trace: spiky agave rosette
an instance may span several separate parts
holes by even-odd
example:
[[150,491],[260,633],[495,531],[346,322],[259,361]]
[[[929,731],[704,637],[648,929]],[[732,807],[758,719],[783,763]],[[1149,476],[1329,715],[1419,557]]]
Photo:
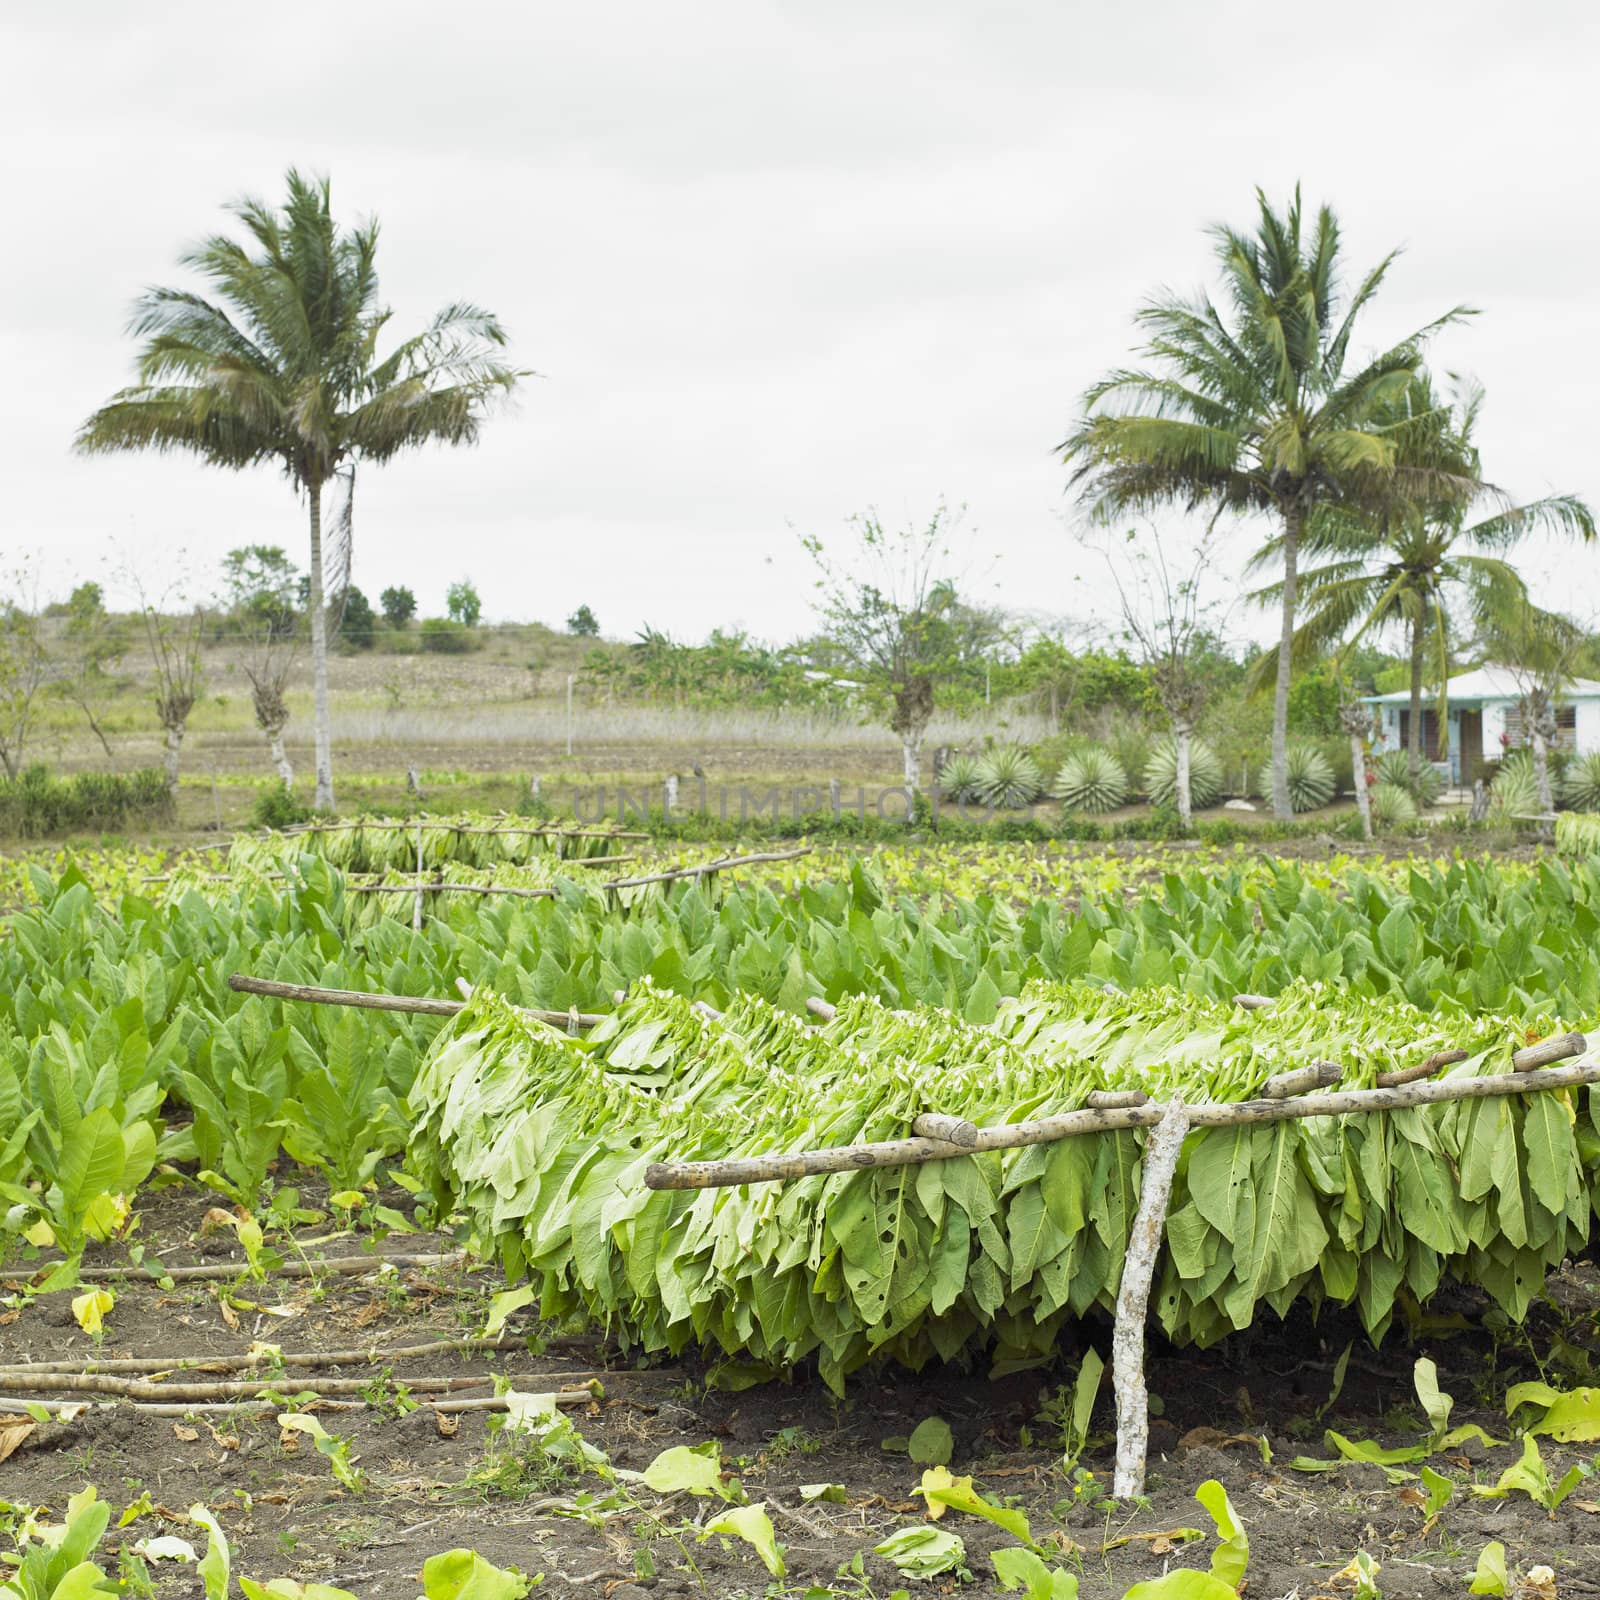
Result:
[[[480,996],[440,1038],[416,1081],[414,1162],[439,1193],[463,1205],[513,1277],[529,1276],[550,1316],[584,1314],[646,1351],[679,1351],[689,1342],[773,1369],[813,1356],[831,1385],[879,1353],[911,1366],[985,1348],[1003,1369],[1044,1357],[1071,1319],[1112,1307],[1136,1202],[1142,1134],[1126,1131],[895,1169],[872,1169],[741,1188],[651,1192],[642,1181],[648,1162],[752,1155],[899,1137],[919,1111],[936,1109],[992,1125],[1076,1108],[1093,1088],[1140,1088],[1159,1100],[1180,1089],[1189,1101],[1248,1099],[1271,1073],[1316,1059],[1338,1059],[1355,1086],[1450,1043],[1474,1052],[1453,1073],[1504,1071],[1520,1030],[1497,1018],[1442,1024],[1402,1004],[1355,1001],[1307,984],[1257,1014],[1167,990],[1115,997],[1088,986],[1033,985],[988,1028],[933,1010],[894,1012],[867,998],[846,1002],[823,1031],[749,996],[736,997],[720,1022],[645,984],[585,1042],[527,1022],[491,996]],[[1445,1276],[1481,1285],[1517,1319],[1551,1267],[1585,1239],[1591,1199],[1566,1098],[1540,1094],[1360,1118],[1316,1119],[1194,1133],[1180,1166],[1157,1283],[1157,1317],[1175,1340],[1205,1343],[1295,1301],[1355,1303],[1374,1337],[1386,1330],[1401,1294],[1424,1303]]]

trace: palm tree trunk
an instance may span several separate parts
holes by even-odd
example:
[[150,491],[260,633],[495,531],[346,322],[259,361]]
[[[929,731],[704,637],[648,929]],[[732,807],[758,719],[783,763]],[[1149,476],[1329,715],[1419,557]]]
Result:
[[1423,714],[1424,638],[1422,618],[1418,617],[1413,621],[1411,634],[1409,734],[1408,741],[1408,768],[1414,789],[1418,784],[1423,757]]
[[1292,668],[1293,637],[1296,619],[1298,546],[1303,520],[1303,509],[1297,502],[1284,510],[1282,615],[1273,710],[1271,765],[1271,794],[1274,816],[1281,820],[1292,820],[1294,816],[1288,785],[1287,720]]
[[332,811],[334,803],[331,762],[331,737],[328,680],[328,644],[323,585],[323,565],[320,480],[308,484],[310,545],[309,574],[309,604],[314,695],[315,783],[314,807],[319,811]]
[[1175,762],[1175,797],[1181,825],[1185,833],[1192,832],[1193,822],[1191,786],[1191,745],[1192,731],[1188,723],[1179,721],[1174,724]]

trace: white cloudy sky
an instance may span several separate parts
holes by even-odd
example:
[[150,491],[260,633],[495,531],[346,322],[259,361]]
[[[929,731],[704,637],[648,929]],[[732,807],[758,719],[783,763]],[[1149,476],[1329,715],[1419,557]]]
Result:
[[[965,504],[1004,603],[1084,616],[1104,608],[1104,578],[1067,534],[1063,470],[1052,455],[1084,386],[1127,354],[1136,304],[1163,283],[1186,291],[1209,280],[1207,223],[1250,220],[1254,185],[1337,205],[1355,266],[1406,247],[1368,327],[1375,344],[1465,300],[1485,315],[1438,346],[1439,363],[1476,373],[1490,393],[1482,436],[1489,473],[1520,497],[1569,488],[1600,500],[1594,384],[1600,315],[1594,284],[1600,10],[1583,3],[1398,3],[1335,13],[1224,0],[1099,4],[755,0],[606,6],[286,0],[268,14],[187,3],[81,4],[9,10],[0,26],[0,116],[11,222],[0,262],[2,560],[34,555],[51,590],[98,571],[113,546],[163,574],[180,548],[208,564],[243,541],[303,546],[303,513],[272,473],[224,474],[180,458],[74,458],[73,427],[130,373],[126,307],[240,193],[276,194],[287,164],[331,172],[338,209],[381,216],[383,286],[402,328],[458,296],[494,307],[513,332],[515,357],[541,374],[474,451],[428,453],[366,476],[358,498],[356,579],[370,592],[408,582],[432,611],[452,578],[473,576],[492,616],[559,620],[585,600],[618,635],[649,622],[690,638],[721,622],[782,638],[806,627],[811,589],[798,534],[836,535],[851,512],[875,503],[889,520],[923,519],[940,496]],[[1600,557],[1546,549],[1534,562],[1543,598],[1574,606],[1594,591]]]

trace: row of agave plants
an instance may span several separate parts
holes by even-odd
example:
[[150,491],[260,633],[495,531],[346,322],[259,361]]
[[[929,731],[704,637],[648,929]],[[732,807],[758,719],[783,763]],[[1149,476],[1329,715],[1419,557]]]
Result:
[[[1022,745],[1000,745],[980,755],[958,754],[944,765],[937,778],[942,797],[954,803],[1018,809],[1052,797],[1071,813],[1102,814],[1123,807],[1133,792],[1128,773],[1116,755],[1100,745],[1085,745],[1069,753],[1052,779],[1048,780],[1033,755]],[[1380,753],[1371,768],[1373,817],[1380,826],[1400,827],[1413,822],[1438,799],[1443,783],[1434,767],[1426,763],[1413,778],[1405,750]],[[1332,764],[1314,744],[1296,744],[1289,751],[1289,792],[1296,813],[1318,810],[1333,801],[1338,785]],[[1502,761],[1491,785],[1491,809],[1507,818],[1526,815],[1540,809],[1531,759],[1519,750]],[[1574,760],[1556,790],[1559,802],[1577,811],[1600,811],[1600,753]],[[1197,811],[1214,806],[1224,797],[1224,773],[1218,756],[1203,740],[1193,740],[1190,753],[1190,795]],[[1142,772],[1142,792],[1154,806],[1169,805],[1174,801],[1177,758],[1173,739],[1158,741]]]

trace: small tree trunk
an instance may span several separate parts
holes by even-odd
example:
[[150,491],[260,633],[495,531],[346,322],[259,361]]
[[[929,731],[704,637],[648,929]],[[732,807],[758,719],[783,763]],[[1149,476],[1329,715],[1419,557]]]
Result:
[[920,793],[920,761],[924,730],[920,727],[902,731],[903,784],[911,797]]
[[1541,814],[1538,830],[1539,837],[1547,841],[1553,837],[1552,825],[1544,819],[1556,809],[1549,765],[1549,745],[1559,735],[1554,712],[1548,697],[1541,693],[1533,697],[1528,718],[1533,769]]
[[1371,808],[1371,797],[1368,789],[1365,756],[1365,741],[1359,733],[1351,733],[1352,766],[1358,809],[1361,820],[1363,837],[1367,840],[1373,839],[1373,828]]
[[1412,625],[1410,671],[1410,721],[1408,741],[1408,767],[1413,784],[1417,784],[1424,755],[1423,736],[1423,713],[1424,639],[1422,620],[1418,617]]
[[294,770],[286,752],[284,727],[280,726],[269,730],[269,740],[271,755],[274,765],[285,787],[291,787],[294,781]]
[[321,483],[315,481],[308,485],[310,550],[309,571],[309,604],[314,696],[315,788],[314,806],[320,811],[332,811],[334,800],[331,761],[331,735],[328,678],[328,641],[324,599],[322,562]]
[[181,724],[172,724],[165,729],[165,743],[164,766],[169,793],[176,799],[179,785],[180,754],[186,728]]
[[1175,756],[1175,796],[1180,822],[1185,833],[1191,832],[1193,827],[1191,784],[1191,750],[1192,730],[1186,722],[1177,722],[1174,726]]
[[1273,709],[1271,778],[1271,796],[1274,814],[1279,820],[1292,820],[1294,815],[1288,787],[1287,719],[1292,668],[1293,638],[1296,617],[1298,549],[1303,519],[1303,508],[1296,502],[1285,509],[1283,540],[1284,573],[1281,625]]

